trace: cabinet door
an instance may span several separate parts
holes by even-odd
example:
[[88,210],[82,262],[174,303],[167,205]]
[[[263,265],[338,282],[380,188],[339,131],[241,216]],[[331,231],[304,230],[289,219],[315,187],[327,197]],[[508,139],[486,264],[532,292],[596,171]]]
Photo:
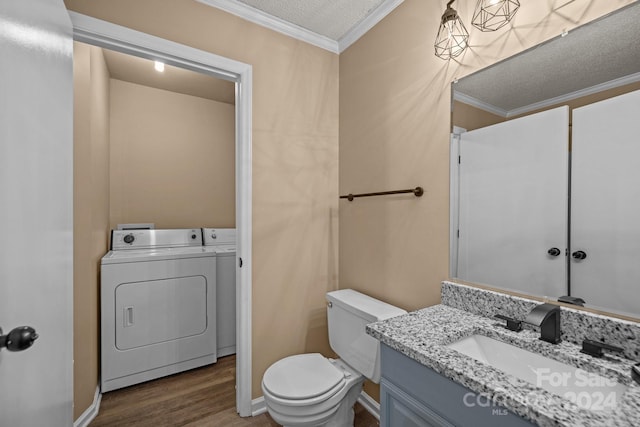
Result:
[[381,427],[459,426],[480,427],[531,427],[533,424],[509,411],[494,401],[490,403],[484,394],[479,395],[382,343],[381,350],[382,375],[381,384]]
[[590,305],[636,316],[640,314],[640,301],[638,294],[640,278],[640,168],[640,90],[572,110],[573,118],[571,201],[571,252],[584,251],[586,259],[571,258],[571,294],[583,298]]
[[454,426],[425,405],[417,401],[397,387],[390,383],[383,380],[381,382],[381,406],[382,408],[381,427],[452,427]]
[[[460,134],[458,278],[469,281],[489,284],[503,288],[539,295],[557,296],[566,294],[566,260],[565,254],[567,230],[568,127],[569,108],[565,106]],[[554,257],[547,252],[553,248],[559,249]]]

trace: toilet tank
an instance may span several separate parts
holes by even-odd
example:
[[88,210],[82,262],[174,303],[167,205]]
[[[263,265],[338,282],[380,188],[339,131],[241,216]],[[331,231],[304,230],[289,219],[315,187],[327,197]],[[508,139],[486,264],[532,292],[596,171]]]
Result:
[[380,342],[372,337],[366,334],[365,328],[367,324],[397,316],[406,313],[406,311],[353,290],[345,289],[326,293],[328,303],[327,310],[329,339],[331,348],[336,352],[343,361],[372,381],[378,383],[380,379]]

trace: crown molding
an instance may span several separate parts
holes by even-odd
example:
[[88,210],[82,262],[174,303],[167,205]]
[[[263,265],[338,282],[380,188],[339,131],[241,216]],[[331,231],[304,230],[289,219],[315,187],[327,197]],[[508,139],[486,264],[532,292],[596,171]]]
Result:
[[507,111],[507,117],[511,117],[523,114],[540,109],[570,101],[579,98],[615,88],[640,81],[640,72],[639,72],[596,85],[543,101]]
[[384,0],[377,8],[337,41],[299,26],[240,2],[232,0],[196,0],[201,3],[224,11],[256,24],[296,39],[313,45],[337,54],[341,53],[361,37],[403,2],[405,0]]
[[378,23],[405,1],[403,0],[385,0],[371,13],[338,40],[338,47],[339,53],[341,53],[354,43]]
[[242,3],[231,0],[196,0],[199,2],[224,11],[256,24],[288,36],[316,46],[334,53],[339,53],[338,42],[329,38],[288,22],[284,20]]
[[504,118],[509,118],[563,103],[586,96],[590,95],[640,81],[640,72],[616,79],[575,91],[562,95],[535,103],[509,110],[502,109],[493,105],[457,91],[453,90],[453,99],[460,102],[500,116]]
[[497,107],[492,104],[479,100],[478,99],[454,90],[453,93],[453,98],[454,100],[494,114],[504,118],[508,117],[509,111]]

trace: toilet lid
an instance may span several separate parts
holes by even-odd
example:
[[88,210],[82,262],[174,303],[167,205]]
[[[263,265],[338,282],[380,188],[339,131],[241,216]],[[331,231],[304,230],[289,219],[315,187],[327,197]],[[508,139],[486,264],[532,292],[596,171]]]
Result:
[[345,381],[343,372],[331,364],[325,357],[318,353],[291,356],[280,360],[268,368],[263,377],[263,385],[270,393],[280,398],[293,400],[302,399],[309,399],[326,393],[339,386]]

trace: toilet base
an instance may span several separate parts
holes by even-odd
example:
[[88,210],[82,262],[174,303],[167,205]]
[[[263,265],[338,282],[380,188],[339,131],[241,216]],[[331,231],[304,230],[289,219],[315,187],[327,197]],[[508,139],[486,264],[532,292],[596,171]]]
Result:
[[[345,399],[349,401],[343,401],[343,402],[332,418],[328,420],[325,424],[322,424],[322,427],[353,427],[354,423],[354,408],[355,402],[360,394],[362,387],[353,387],[356,392],[355,399],[352,399],[350,395]],[[354,403],[348,404],[353,400]],[[352,390],[348,393],[351,394]]]
[[339,404],[335,407],[335,411],[328,417],[324,416],[319,420],[312,417],[305,417],[297,418],[278,413],[267,405],[268,411],[273,419],[284,427],[353,427],[354,423],[354,406],[362,390],[364,380],[360,379],[357,383],[353,385]]

